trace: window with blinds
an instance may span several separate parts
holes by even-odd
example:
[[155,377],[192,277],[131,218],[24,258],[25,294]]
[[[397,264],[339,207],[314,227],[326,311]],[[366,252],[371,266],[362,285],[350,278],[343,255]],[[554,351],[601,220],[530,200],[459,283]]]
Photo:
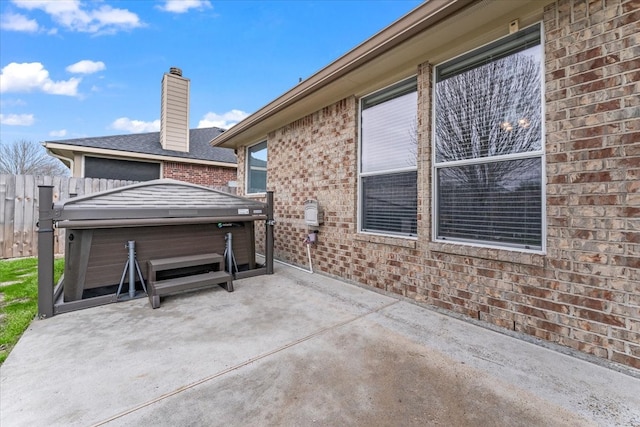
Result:
[[417,106],[417,93],[416,78],[414,77],[361,99],[361,139],[359,172],[360,184],[360,231],[414,236],[417,232],[417,139],[416,128]]
[[267,141],[262,142],[250,147],[247,150],[247,194],[258,193],[262,193],[266,192],[267,174]]
[[434,204],[435,208],[434,229],[437,240],[458,241],[535,250],[543,250],[544,197],[543,186],[543,168],[542,64],[543,58],[540,42],[540,26],[536,25],[436,67],[434,97]]

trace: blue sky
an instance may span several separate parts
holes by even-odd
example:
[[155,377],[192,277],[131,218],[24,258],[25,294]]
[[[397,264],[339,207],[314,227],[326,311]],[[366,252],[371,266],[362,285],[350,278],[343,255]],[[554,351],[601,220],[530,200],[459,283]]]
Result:
[[227,128],[258,109],[353,48],[416,7],[421,2],[413,0],[377,1],[244,1],[191,0],[83,1],[0,0],[0,143],[9,144],[19,140],[40,141],[155,131],[159,130],[160,102],[160,85],[163,74],[174,66],[182,69],[183,76],[191,80],[190,127],[217,126]]

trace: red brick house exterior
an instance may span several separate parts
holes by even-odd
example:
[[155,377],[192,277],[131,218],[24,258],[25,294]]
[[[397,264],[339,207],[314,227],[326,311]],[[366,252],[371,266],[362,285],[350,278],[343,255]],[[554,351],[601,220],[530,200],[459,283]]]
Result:
[[190,129],[189,147],[188,151],[182,152],[164,149],[161,145],[159,132],[51,141],[43,143],[49,153],[59,158],[69,166],[74,177],[83,177],[142,181],[163,178],[169,178],[220,189],[230,190],[229,183],[236,180],[236,157],[233,150],[224,148],[211,147],[208,142],[224,130],[216,128]]
[[[472,319],[554,343],[616,363],[640,369],[640,100],[640,2],[636,0],[551,0],[524,2],[429,1],[217,138],[212,141],[213,145],[237,148],[239,193],[262,198],[262,194],[245,191],[251,166],[246,157],[254,144],[267,141],[267,189],[275,192],[275,258],[305,268],[308,258],[303,240],[311,228],[304,223],[304,202],[314,198],[324,209],[324,223],[318,227],[318,243],[312,247],[313,271],[392,293]],[[436,215],[434,148],[434,89],[438,65],[492,42],[536,23],[540,25],[543,72],[542,109],[543,113],[542,182],[543,242],[537,250],[441,239],[434,233]],[[368,232],[360,227],[362,198],[358,164],[361,160],[361,101],[381,88],[415,75],[417,97],[416,162],[417,200],[415,237]]]
[[235,167],[224,167],[204,165],[199,165],[174,162],[165,162],[163,165],[163,172],[164,178],[169,178],[200,185],[210,187],[227,187],[229,182],[237,180],[237,172]]

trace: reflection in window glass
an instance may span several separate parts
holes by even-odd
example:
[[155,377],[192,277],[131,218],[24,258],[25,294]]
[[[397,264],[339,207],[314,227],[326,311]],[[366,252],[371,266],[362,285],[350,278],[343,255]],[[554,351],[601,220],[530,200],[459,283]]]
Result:
[[436,71],[434,144],[435,212],[435,230],[437,239],[486,243],[500,246],[542,249],[543,230],[542,103],[542,52],[539,26],[535,26],[439,66]]
[[267,182],[267,141],[263,142],[248,148],[247,163],[248,174],[247,175],[247,193],[262,193],[266,192]]

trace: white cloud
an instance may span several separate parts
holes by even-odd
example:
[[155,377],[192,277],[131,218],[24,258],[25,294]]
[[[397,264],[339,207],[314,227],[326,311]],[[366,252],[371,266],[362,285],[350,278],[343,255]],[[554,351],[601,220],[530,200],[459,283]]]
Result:
[[27,105],[27,104],[28,103],[23,100],[18,98],[14,99],[8,99],[4,98],[6,99],[0,99],[0,107],[23,107]]
[[217,127],[227,129],[231,127],[239,122],[245,118],[249,116],[249,114],[243,111],[235,109],[220,115],[216,113],[210,112],[206,114],[199,122],[197,128]]
[[3,68],[0,74],[0,93],[11,92],[22,92],[41,91],[48,94],[71,96],[77,96],[77,91],[81,78],[73,77],[65,81],[54,81],[50,78],[49,73],[38,61],[33,63],[11,63]]
[[84,74],[91,74],[100,71],[105,70],[106,68],[105,64],[101,61],[82,60],[67,67],[66,66],[66,71],[73,73]]
[[46,10],[49,13],[55,13],[57,14],[65,12],[70,12],[78,9],[80,4],[79,0],[52,1],[50,0],[11,0],[15,5],[21,8],[29,10],[38,9]]
[[[140,19],[136,14],[125,9],[114,8],[107,5],[101,5],[98,7],[90,9],[78,0],[50,1],[52,0],[13,0],[14,4],[21,8],[29,10],[41,10],[48,14],[55,23],[69,30],[74,31],[101,34],[112,34],[120,30],[127,30],[144,26]],[[90,6],[97,3],[90,2]]]
[[191,9],[195,9],[202,10],[208,8],[213,8],[209,0],[166,0],[164,5],[158,6],[159,9],[167,12],[178,13],[183,13],[187,12]]
[[127,131],[131,133],[156,132],[160,130],[160,120],[155,120],[151,122],[146,122],[138,120],[132,120],[126,117],[122,117],[117,119],[112,123],[110,127],[117,130]]
[[29,32],[36,32],[39,30],[39,26],[36,21],[25,16],[21,14],[8,13],[3,15],[0,20],[0,29],[8,31]]
[[10,126],[31,126],[35,121],[33,114],[0,114],[0,124]]
[[62,129],[60,130],[53,130],[49,132],[49,136],[54,137],[63,137],[67,135],[67,131],[66,129]]

